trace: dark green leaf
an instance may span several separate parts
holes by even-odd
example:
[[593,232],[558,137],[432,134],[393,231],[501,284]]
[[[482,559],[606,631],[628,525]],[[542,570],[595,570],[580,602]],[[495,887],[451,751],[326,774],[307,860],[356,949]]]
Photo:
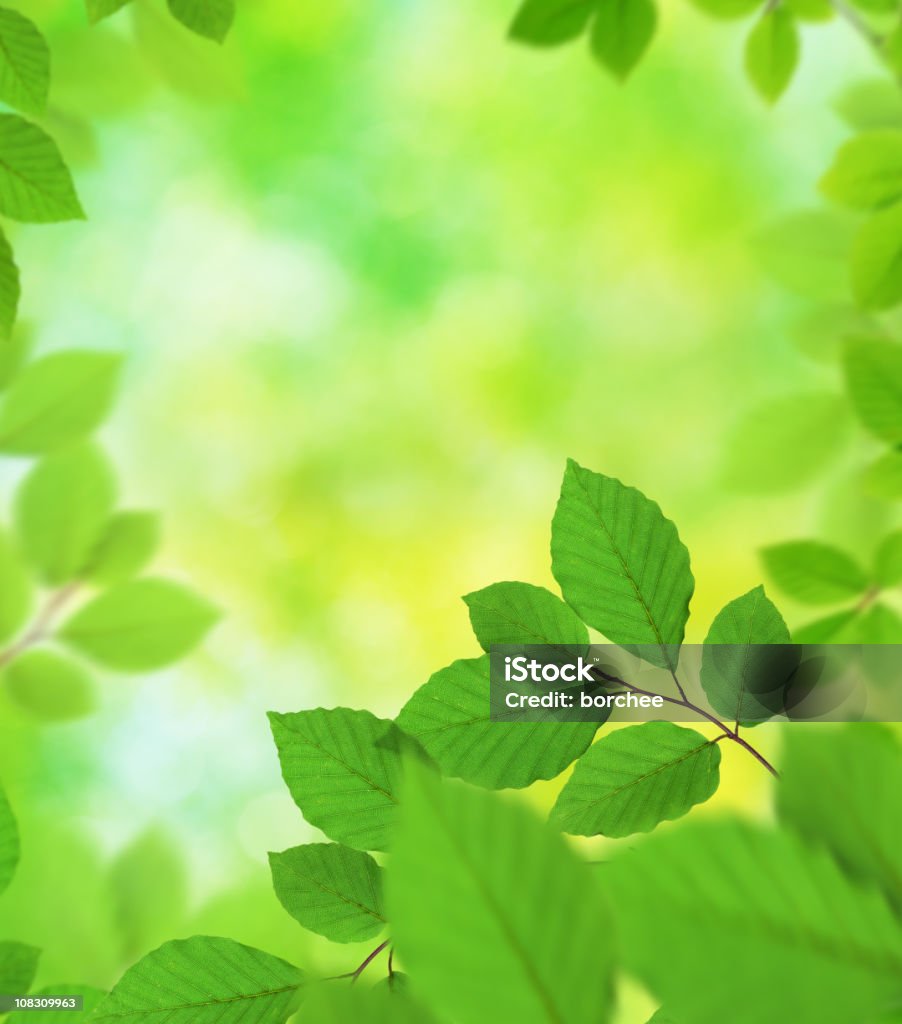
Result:
[[31,609],[33,597],[33,588],[20,554],[4,531],[0,527],[0,643],[7,641],[19,631],[24,624]]
[[862,225],[854,239],[851,256],[851,279],[853,295],[858,303],[865,309],[879,311],[890,309],[902,300],[902,204],[880,211],[871,217]]
[[95,705],[92,681],[82,666],[68,658],[47,649],[38,649],[25,652],[14,659],[4,672],[4,681],[7,689],[17,704],[38,718],[47,721],[61,721],[79,718],[91,712]]
[[871,338],[854,338],[847,341],[844,350],[844,367],[848,391],[854,407],[863,425],[878,437],[893,444],[902,443],[902,346],[894,342]]
[[882,130],[859,135],[842,146],[832,166],[821,180],[820,186],[825,195],[832,200],[857,209],[871,209],[892,204],[902,197],[902,131]]
[[501,582],[469,594],[463,599],[467,605],[474,634],[484,650],[489,651],[491,644],[587,646],[589,642],[588,631],[569,606],[554,594],[544,588],[517,582]]
[[143,570],[154,554],[158,546],[160,537],[160,518],[155,512],[125,511],[116,514],[110,519],[106,531],[92,555],[88,568],[88,576],[94,582],[103,585],[110,585],[120,583],[133,577]]
[[0,114],[0,213],[17,220],[37,223],[62,221],[83,218],[84,214],[76,195],[70,174],[53,140],[41,129],[16,115]]
[[815,541],[802,540],[782,543],[763,549],[762,560],[766,570],[775,583],[786,595],[808,605],[831,604],[859,596],[867,587],[868,581],[865,573],[848,554],[830,545]]
[[4,790],[0,786],[0,894],[8,887],[17,866],[20,854],[20,843],[18,830],[16,822]]
[[653,0],[600,0],[591,31],[591,48],[597,59],[620,79],[625,79],[639,61],[650,43],[656,29],[657,13]]
[[790,83],[799,60],[799,37],[794,17],[785,5],[773,6],[768,5],[747,39],[745,50],[745,67],[754,85],[763,98],[769,102],[775,102],[782,94]]
[[597,0],[525,0],[517,12],[509,31],[510,37],[518,41],[538,46],[554,46],[573,40],[584,32],[591,16],[597,5]]
[[33,23],[16,11],[6,8],[0,8],[0,100],[10,106],[31,114],[41,114],[46,106],[50,73],[50,56],[46,42]]
[[14,995],[27,993],[33,984],[41,951],[31,946],[16,941],[1,941],[0,946],[0,993]]
[[224,40],[233,22],[235,13],[235,0],[168,0],[169,10],[175,18],[192,31],[201,36],[220,42]]

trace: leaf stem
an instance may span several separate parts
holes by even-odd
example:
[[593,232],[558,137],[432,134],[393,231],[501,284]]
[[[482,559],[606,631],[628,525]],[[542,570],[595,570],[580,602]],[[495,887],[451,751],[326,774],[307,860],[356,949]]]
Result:
[[843,0],[831,0],[831,4],[838,15],[842,18],[871,46],[878,52],[882,52],[884,37],[870,26],[865,19],[860,16],[858,12]]
[[46,603],[32,624],[20,638],[0,653],[0,668],[5,667],[22,653],[46,639],[57,615],[76,592],[79,586],[79,581],[72,581],[51,594]]

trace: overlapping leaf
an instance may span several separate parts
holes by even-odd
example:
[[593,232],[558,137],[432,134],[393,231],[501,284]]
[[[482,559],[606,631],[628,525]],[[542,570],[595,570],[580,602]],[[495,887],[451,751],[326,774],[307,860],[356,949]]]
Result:
[[64,221],[84,217],[70,174],[53,140],[40,128],[16,115],[0,114],[0,213],[17,220],[38,223]]
[[586,646],[589,642],[588,631],[570,607],[554,594],[544,588],[520,582],[500,582],[464,596],[474,633],[482,648],[488,652],[492,644]]

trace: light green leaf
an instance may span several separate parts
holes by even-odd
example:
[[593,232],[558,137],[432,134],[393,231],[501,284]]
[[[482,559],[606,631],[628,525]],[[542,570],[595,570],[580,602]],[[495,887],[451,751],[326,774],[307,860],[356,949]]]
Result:
[[[85,1020],[90,1012],[108,994],[102,990],[81,984],[63,983],[39,988],[31,994],[36,997],[64,995],[82,997],[83,1010],[77,1019]],[[31,1009],[10,1013],[5,1020],[5,1024],[72,1024],[73,1011],[62,1009],[50,1009],[42,1010]]]
[[64,221],[83,218],[84,214],[74,189],[71,177],[55,143],[43,130],[16,115],[0,114],[0,213],[19,221],[40,223]]
[[832,20],[836,12],[830,0],[784,0],[790,14],[801,21],[813,23],[821,23]]
[[182,585],[165,579],[143,578],[124,582],[111,588],[93,599],[70,618],[60,630],[59,637],[81,653],[106,667],[126,672],[142,672],[164,667],[182,658],[197,646],[220,617],[220,612],[209,601]]
[[820,188],[829,199],[856,209],[871,209],[892,204],[902,197],[902,131],[882,130],[862,134],[845,143],[840,149],[831,167],[820,181]]
[[172,1024],[281,1024],[299,1007],[304,974],[288,962],[261,951],[226,938],[195,936],[187,939],[167,942],[131,967],[92,1014],[92,1024],[152,1024],[164,1019]]
[[275,893],[285,910],[303,926],[333,941],[342,943],[363,941],[377,935],[385,926],[382,892],[381,868],[369,854],[338,844],[308,844],[277,853],[269,853],[269,859]]
[[805,645],[814,645],[840,642],[843,638],[846,630],[856,619],[858,613],[855,609],[841,612],[813,621],[798,629],[793,631],[792,637],[794,642]]
[[573,40],[584,32],[589,20],[597,5],[597,0],[525,0],[518,10],[509,30],[510,37],[515,40],[537,46],[554,46]]
[[40,950],[20,942],[12,941],[0,941],[0,993],[13,995],[28,993],[33,983],[40,956]]
[[864,335],[879,336],[880,327],[871,316],[851,305],[831,304],[809,310],[793,321],[791,329],[792,338],[800,352],[817,362],[834,365],[838,359],[842,345],[847,338]]
[[234,19],[235,11],[235,0],[168,0],[169,10],[178,21],[197,34],[221,43],[226,37]]
[[582,647],[589,645],[588,631],[569,606],[545,588],[518,582],[500,582],[466,595],[463,599],[467,605],[474,634],[484,650],[489,651],[492,644],[556,645]]
[[407,987],[401,980],[404,976],[395,971],[391,979],[393,985],[381,982],[368,989],[360,985],[341,985],[326,981],[311,989],[305,1001],[303,1015],[305,1023],[314,1024],[435,1024],[435,1018],[411,997]]
[[20,840],[16,821],[4,790],[0,786],[0,894],[8,887],[17,866],[20,854]]
[[11,341],[12,330],[16,320],[20,296],[20,276],[11,247],[5,234],[0,230],[0,347],[14,346]]
[[566,832],[577,835],[619,837],[653,830],[659,823],[680,818],[695,805],[709,799],[718,787],[721,755],[718,745],[693,730],[665,722],[647,722],[613,732],[592,745],[576,764],[574,771],[558,798],[551,815],[551,821]]
[[489,788],[523,788],[540,779],[554,778],[587,749],[600,722],[516,721],[492,721],[490,697],[490,658],[485,655],[476,659],[459,660],[433,674],[411,697],[402,709],[397,719],[398,727],[416,740],[445,773]]
[[622,645],[662,645],[660,658],[646,653],[648,660],[667,667],[675,655],[662,647],[681,644],[694,584],[687,552],[673,523],[664,517],[659,506],[638,491],[614,479],[590,471],[569,460],[552,525],[552,570],[565,598],[585,623],[603,633],[611,642]]
[[376,717],[366,711],[341,708],[320,709],[287,714],[270,712],[269,717],[284,779],[293,798],[308,822],[321,830],[331,839],[361,850],[383,850],[387,848],[397,804],[396,792],[401,764],[400,746],[401,738],[394,723]]
[[766,271],[785,288],[803,297],[837,303],[850,294],[849,269],[849,253],[853,238],[848,215],[831,209],[797,211],[776,221],[757,234],[754,240],[754,249]]
[[751,80],[757,90],[767,102],[775,102],[789,85],[798,63],[799,55],[799,37],[794,17],[785,5],[773,6],[768,5],[748,37],[745,49],[745,66]]
[[106,17],[110,16],[127,5],[132,0],[86,0],[86,5],[89,21],[94,24]]
[[115,499],[115,481],[111,467],[100,450],[86,443],[45,456],[26,476],[16,495],[15,518],[24,553],[48,584],[61,584],[78,576],[106,527]]
[[761,585],[724,606],[715,618],[705,640],[700,673],[700,680],[711,707],[720,716],[738,722],[755,722],[763,720],[782,710],[782,698],[775,699],[774,689],[779,688],[781,694],[793,666],[787,648],[791,641],[790,633],[779,611],[767,596]]
[[411,986],[437,1014],[472,1024],[497,1024],[502,1021],[523,1024],[603,1024],[611,1018],[614,942],[608,914],[589,868],[569,849],[558,832],[536,819],[531,811],[496,794],[437,779],[419,765],[408,765],[396,836],[386,875],[386,902],[393,940],[411,978]]
[[4,336],[0,328],[0,390],[6,388],[16,377],[23,365],[32,347],[33,341],[33,334],[27,327],[20,324],[14,328],[11,335]]
[[874,556],[874,579],[880,586],[891,587],[902,584],[902,530],[897,530],[885,536],[878,546]]
[[859,131],[866,131],[885,128],[902,128],[902,97],[895,83],[885,78],[875,78],[855,82],[844,89],[834,101],[833,106],[838,115],[852,128]]
[[[902,618],[893,610],[884,604],[876,602],[861,613],[853,631],[846,642],[870,645],[902,644]],[[892,682],[894,686],[898,679],[898,668],[893,664],[892,671],[893,675]]]
[[107,415],[112,404],[121,366],[121,357],[115,354],[87,351],[69,350],[46,356],[27,366],[14,382],[0,407],[0,451],[18,454],[40,454],[67,444],[93,431]]
[[902,497],[902,454],[896,451],[890,451],[885,454],[866,467],[862,474],[862,483],[867,493],[875,497],[893,500]]
[[860,228],[854,240],[851,255],[851,281],[853,294],[856,300],[863,308],[874,311],[888,310],[902,301],[902,204],[881,211],[869,218]]
[[878,437],[893,444],[902,443],[902,346],[894,342],[873,338],[853,338],[846,342],[843,361],[848,391],[856,412],[864,426]]
[[788,492],[802,487],[838,457],[848,436],[849,421],[846,401],[842,396],[826,392],[807,392],[768,399],[746,411],[728,436],[722,473],[724,485],[740,494],[771,494]]
[[779,819],[794,829],[813,846],[826,848],[856,880],[878,885],[898,909],[902,909],[902,752],[897,741],[884,726],[857,723],[837,729],[796,726],[787,731],[782,762],[782,780],[775,793]]
[[[859,887],[842,873],[833,860],[808,849],[793,836],[733,821],[698,822],[656,834],[604,867],[606,890],[615,906],[624,968],[638,977],[662,1000],[675,1019],[701,1024],[722,1024],[726,1005],[730,1024],[758,1024],[768,1020],[804,1024],[841,1024],[866,1019],[898,993],[902,967],[902,927],[877,892]],[[849,827],[845,815],[838,815],[837,824]]]
[[160,538],[160,521],[157,513],[146,511],[123,511],[115,514],[110,520],[106,530],[91,557],[87,574],[91,581],[104,585],[110,585],[120,583],[133,577],[143,570],[156,551]]
[[17,704],[38,718],[47,721],[62,721],[76,719],[90,713],[96,706],[91,678],[82,666],[68,658],[49,650],[37,649],[20,654],[4,671],[4,681],[8,691]]
[[33,23],[16,11],[8,8],[0,8],[0,100],[10,106],[31,114],[41,114],[46,106],[50,74],[50,57],[48,47],[44,38]]
[[835,603],[859,596],[868,587],[867,575],[848,554],[830,545],[815,541],[802,540],[782,543],[765,548],[761,554],[764,567],[777,586],[788,596],[802,603],[814,605]]
[[709,16],[720,19],[729,20],[743,18],[760,7],[760,0],[692,0],[694,6]]
[[591,48],[597,59],[620,79],[625,79],[637,64],[650,43],[656,29],[657,13],[653,0],[600,0],[591,31]]
[[0,527],[0,643],[7,641],[18,632],[25,623],[32,606],[33,590],[30,577],[19,553],[6,533]]

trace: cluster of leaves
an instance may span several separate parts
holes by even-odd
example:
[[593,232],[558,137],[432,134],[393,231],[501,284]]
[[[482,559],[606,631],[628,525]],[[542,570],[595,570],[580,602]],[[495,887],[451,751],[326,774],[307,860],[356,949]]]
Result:
[[[226,37],[233,23],[235,14],[235,0],[167,0],[168,9],[174,18],[187,28],[198,35],[222,43]],[[115,13],[131,4],[134,0],[85,0],[88,16],[91,22],[95,23]]]
[[[248,1017],[261,1024],[283,1022],[307,994],[303,1018],[310,1020],[602,1023],[611,1019],[619,970],[642,980],[676,1021],[718,1022],[729,1004],[731,1020],[751,1023],[770,1018],[826,1024],[875,1019],[902,1000],[902,892],[899,888],[900,751],[889,733],[846,731],[842,742],[863,752],[837,758],[831,736],[792,735],[779,809],[786,828],[777,831],[730,820],[672,830],[620,853],[601,868],[589,866],[559,834],[618,837],[648,832],[710,797],[719,785],[720,739],[747,745],[738,730],[710,717],[721,733],[714,739],[669,722],[650,722],[613,731],[593,743],[598,723],[491,722],[487,656],[441,668],[412,696],[394,721],[343,707],[269,715],[285,783],[306,820],[330,839],[270,854],[273,887],[283,906],[302,926],[338,944],[382,939],[350,979],[390,946],[388,981],[368,990],[332,979],[310,986],[297,966],[224,938],[199,936],[165,944],[136,963],[92,1013],[91,1024],[146,1024],[164,1013],[173,1024],[213,1024]],[[588,625],[620,645],[648,647],[648,661],[673,669],[674,703],[694,707],[680,685],[674,653],[683,640],[694,583],[687,550],[658,506],[638,491],[570,462],[552,525],[552,568],[564,597],[525,583],[497,583],[465,598],[478,643],[588,644]],[[786,644],[790,634],[761,587],[730,602],[712,623],[706,644],[740,647],[730,667],[703,664],[702,683],[716,712],[737,721],[758,712],[741,645]],[[555,777],[576,760],[547,822],[491,790],[518,789]],[[846,829],[834,813],[837,792],[862,828]],[[406,973],[393,970],[396,953]]]

